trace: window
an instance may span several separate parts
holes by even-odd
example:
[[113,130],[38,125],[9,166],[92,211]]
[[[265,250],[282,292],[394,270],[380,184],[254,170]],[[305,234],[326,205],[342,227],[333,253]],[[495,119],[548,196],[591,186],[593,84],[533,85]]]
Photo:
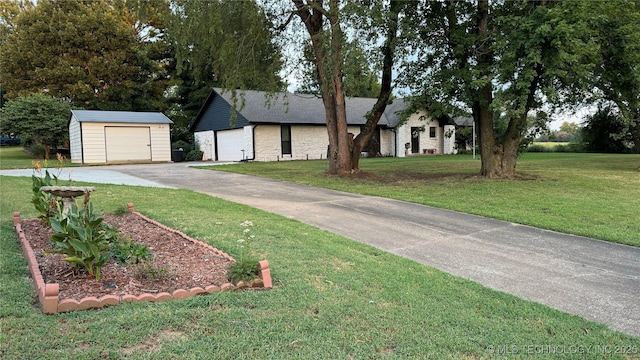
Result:
[[289,125],[282,125],[281,128],[281,141],[282,155],[291,155],[292,153],[291,142],[291,126]]
[[430,127],[429,130],[429,134],[430,138],[435,138],[436,136],[436,127]]

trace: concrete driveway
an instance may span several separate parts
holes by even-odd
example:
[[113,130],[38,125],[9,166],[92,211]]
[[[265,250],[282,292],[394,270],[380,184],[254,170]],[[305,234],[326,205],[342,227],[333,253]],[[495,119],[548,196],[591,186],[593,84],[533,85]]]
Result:
[[[72,169],[71,178],[78,181],[109,182],[102,173],[100,179],[91,180],[91,173],[97,174],[101,171],[110,171],[120,174],[120,179],[130,177],[137,185],[182,188],[188,189],[286,216],[376,247],[476,282],[493,289],[505,292],[608,325],[613,329],[640,337],[640,248],[633,247],[533,228],[512,223],[388,199],[353,194],[243,175],[199,169],[184,163],[169,164],[128,165],[76,168]],[[0,175],[12,175],[5,171],[0,171]]]

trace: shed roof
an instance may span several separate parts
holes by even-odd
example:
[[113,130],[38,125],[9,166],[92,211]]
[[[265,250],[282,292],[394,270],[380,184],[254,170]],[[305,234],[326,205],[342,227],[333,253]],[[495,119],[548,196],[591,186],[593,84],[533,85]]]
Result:
[[161,112],[141,112],[119,111],[82,110],[71,110],[72,115],[76,118],[78,122],[88,122],[111,123],[125,123],[136,124],[140,123],[153,124],[172,124],[173,122]]
[[[311,94],[281,93],[270,94],[262,91],[244,90],[237,90],[237,107],[239,115],[250,123],[257,124],[289,124],[326,125],[325,112],[322,98]],[[351,97],[346,99],[347,111],[347,124],[352,125],[364,125],[366,121],[365,115],[372,109],[377,99],[371,98],[361,98]],[[405,110],[405,103],[403,99],[394,99],[387,107],[378,124],[385,127],[395,127],[401,119],[400,111]],[[216,88],[211,91],[203,106],[191,125],[192,130],[197,127],[198,123],[202,118],[213,101],[220,98],[229,104],[233,104],[232,92]]]

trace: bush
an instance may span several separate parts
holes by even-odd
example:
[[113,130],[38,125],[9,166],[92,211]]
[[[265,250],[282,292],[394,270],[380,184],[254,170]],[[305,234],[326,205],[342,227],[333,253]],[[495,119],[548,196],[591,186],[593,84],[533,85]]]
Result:
[[194,150],[194,146],[185,141],[181,140],[179,141],[177,141],[172,144],[172,149],[177,149],[182,148],[185,154],[187,154],[192,151]]
[[59,218],[51,218],[50,220],[54,233],[51,238],[53,244],[54,250],[44,252],[50,254],[62,254],[67,256],[61,260],[71,263],[75,267],[82,266],[88,271],[89,275],[94,277],[99,281],[101,268],[107,263],[111,255],[109,242],[113,232],[103,226],[103,218],[98,214],[93,211],[93,205],[89,202],[86,208],[79,210],[77,206],[73,204],[66,218],[59,220],[62,216],[59,212]]
[[551,152],[553,151],[553,149],[543,145],[535,144],[531,144],[533,145],[529,145],[526,149],[526,152],[536,153]]
[[29,147],[29,153],[30,153],[32,157],[40,159],[45,159],[46,149],[43,145],[32,143]]
[[186,161],[201,161],[203,156],[203,152],[199,150],[192,150],[187,153],[186,154]]

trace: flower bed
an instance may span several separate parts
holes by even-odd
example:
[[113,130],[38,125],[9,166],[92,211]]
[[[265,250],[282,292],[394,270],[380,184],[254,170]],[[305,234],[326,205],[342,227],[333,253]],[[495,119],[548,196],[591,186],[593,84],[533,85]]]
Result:
[[[270,289],[272,285],[268,261],[264,260],[259,262],[260,269],[257,278],[248,282],[213,284],[174,289],[167,291],[145,292],[132,294],[124,292],[125,286],[116,293],[100,296],[88,296],[77,298],[66,298],[61,295],[61,284],[46,280],[41,270],[42,263],[38,261],[42,250],[34,250],[23,229],[23,222],[20,218],[20,213],[15,212],[14,217],[14,226],[19,238],[20,243],[36,288],[39,301],[45,314],[52,314],[63,312],[96,308],[112,305],[116,305],[122,302],[155,301],[162,301],[188,298],[200,294],[209,294],[217,292],[253,288]],[[135,211],[133,205],[129,203],[128,207],[131,215],[137,217],[155,231],[162,231],[167,235],[162,237],[168,239],[172,237],[177,237],[183,246],[194,246],[200,252],[204,252],[229,263],[236,261],[227,254],[207,244],[189,237],[185,234],[150,219]]]

